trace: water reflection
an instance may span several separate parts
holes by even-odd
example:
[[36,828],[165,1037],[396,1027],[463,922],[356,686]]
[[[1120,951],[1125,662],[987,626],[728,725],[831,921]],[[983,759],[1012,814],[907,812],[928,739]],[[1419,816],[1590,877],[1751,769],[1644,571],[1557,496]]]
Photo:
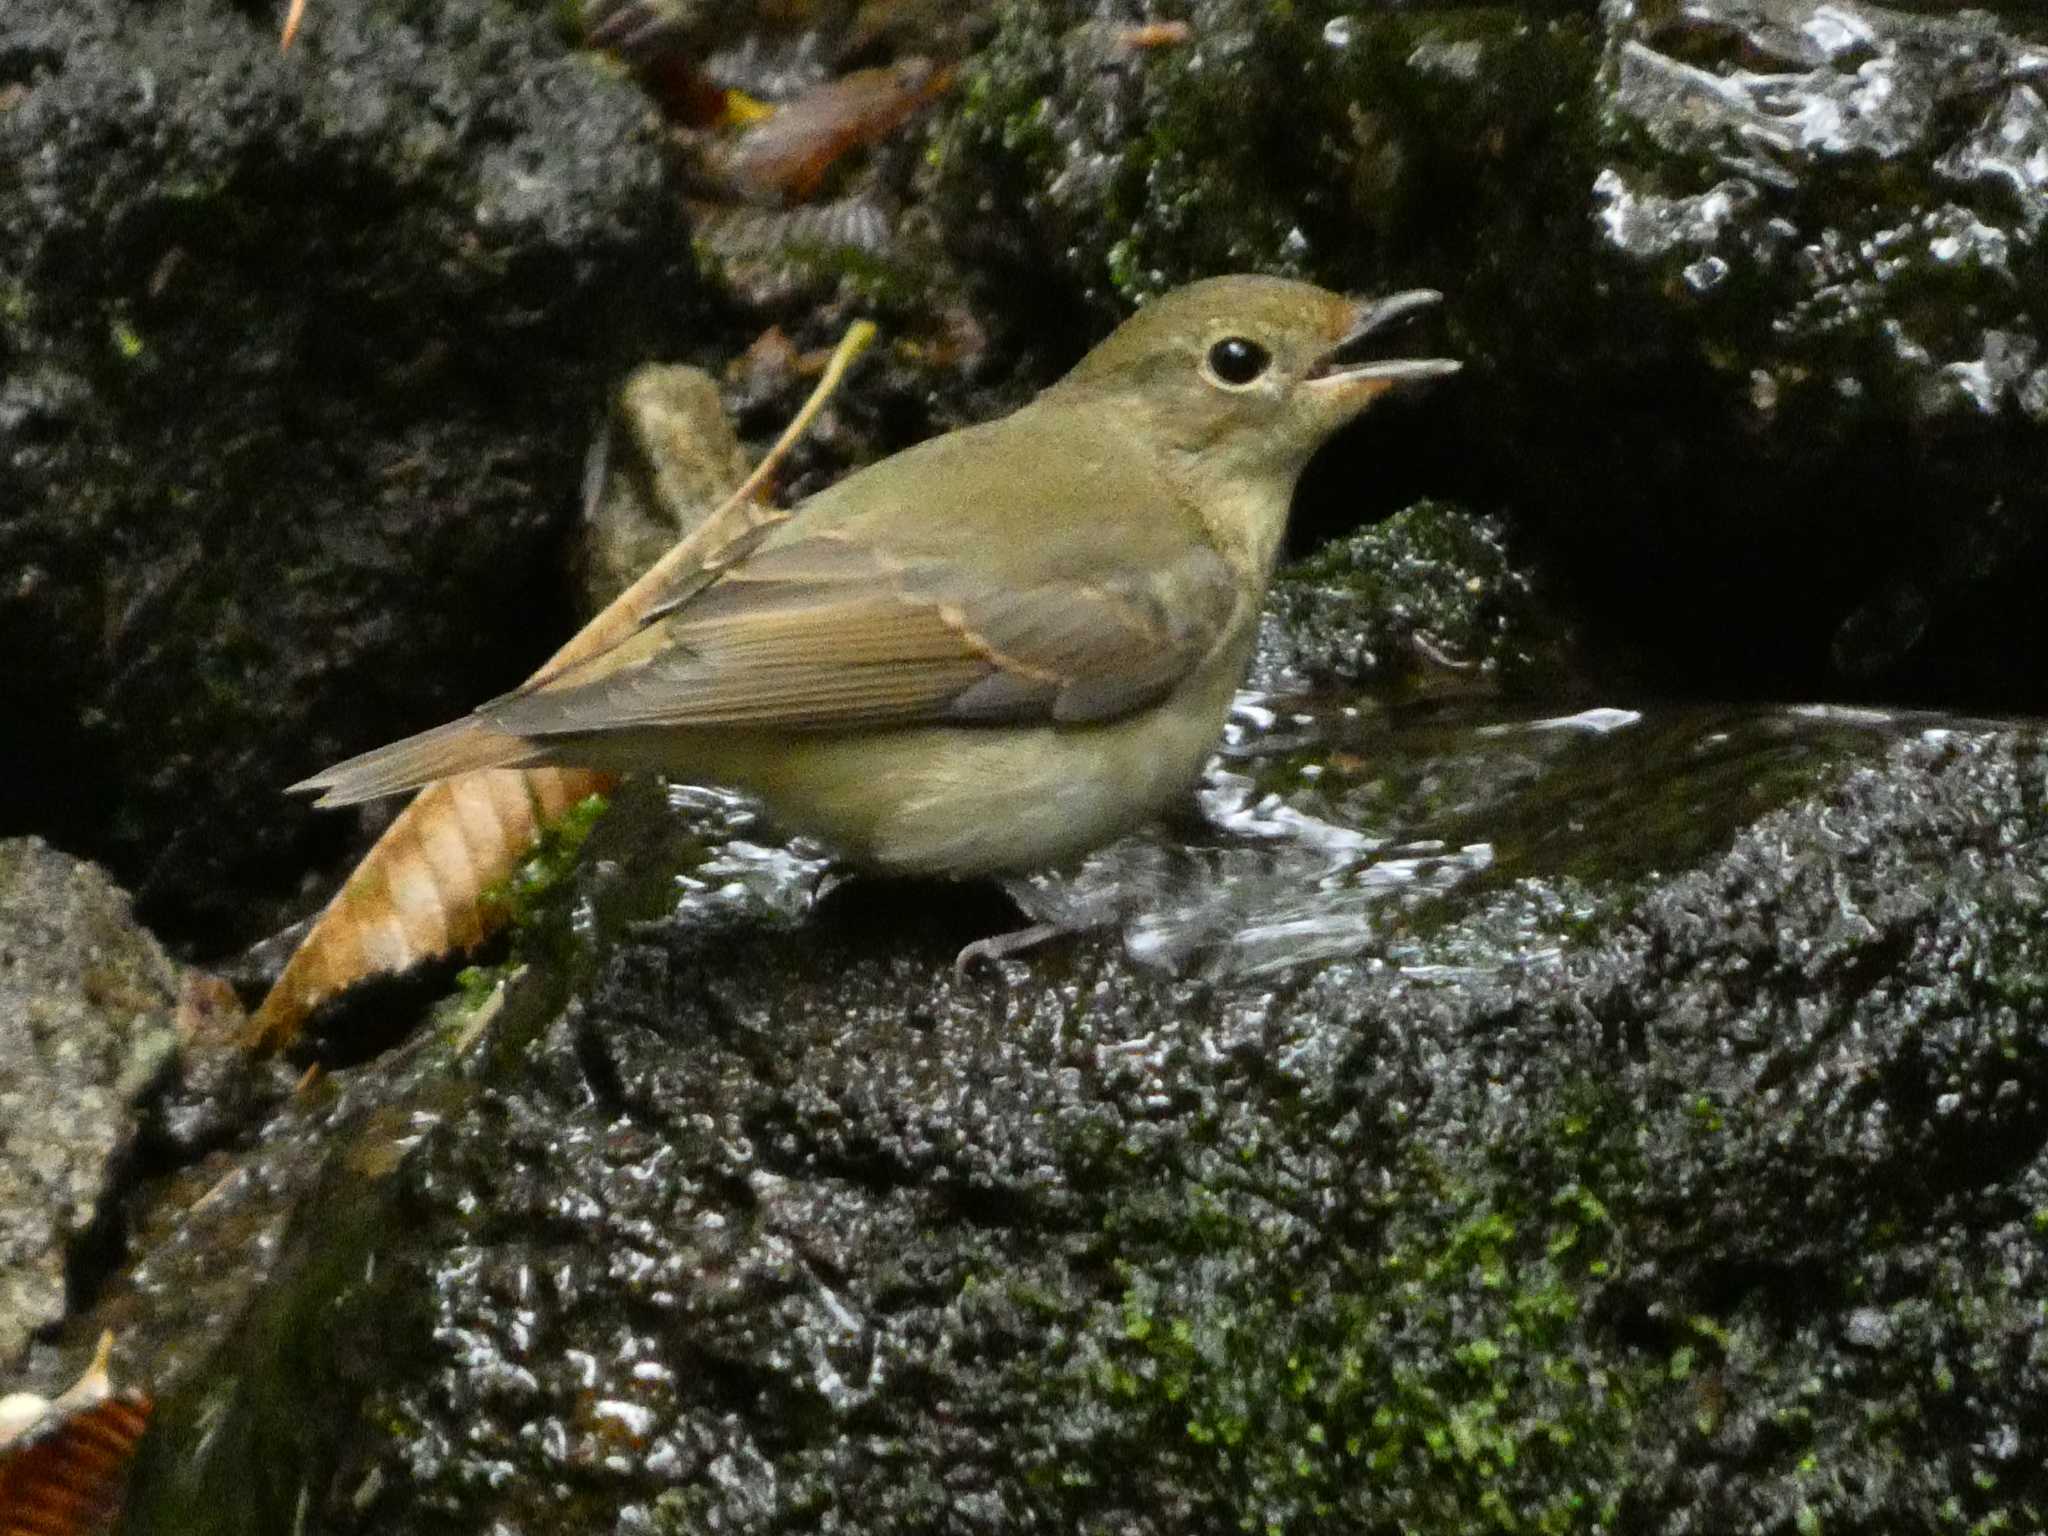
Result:
[[[1181,972],[1244,977],[1341,960],[1441,981],[1555,960],[1560,930],[1653,872],[1682,868],[1726,846],[1740,828],[1849,763],[1876,755],[1887,741],[1933,724],[1927,716],[1814,708],[1613,707],[1503,718],[1498,702],[1460,701],[1392,715],[1344,701],[1245,695],[1198,793],[1201,823],[1131,837],[1090,857],[1078,871],[1029,881],[1035,916],[1116,924],[1133,959]],[[1433,943],[1432,936],[1528,877],[1485,928]]]
[[[1686,868],[1727,846],[1739,829],[1904,735],[1962,724],[1924,714],[1829,707],[1600,706],[1571,713],[1507,712],[1497,700],[1447,700],[1394,712],[1350,698],[1243,694],[1187,814],[1094,853],[1078,867],[1009,883],[1031,921],[1117,931],[1131,959],[1186,975],[1253,977],[1338,961],[1444,981],[1555,961],[1561,933],[1652,874]],[[672,911],[685,921],[742,906],[764,917],[803,920],[832,874],[822,848],[778,838],[750,802],[721,791],[674,787],[669,810],[692,821],[707,852],[678,879]]]

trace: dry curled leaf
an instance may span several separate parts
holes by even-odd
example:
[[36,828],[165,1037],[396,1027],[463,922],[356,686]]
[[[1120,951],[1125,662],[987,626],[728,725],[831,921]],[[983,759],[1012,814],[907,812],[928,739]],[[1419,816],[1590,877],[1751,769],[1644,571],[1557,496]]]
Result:
[[1192,26],[1184,20],[1171,20],[1129,25],[1117,30],[1115,41],[1122,48],[1133,51],[1181,45],[1192,40],[1194,33]]
[[73,1386],[50,1402],[23,1392],[0,1398],[0,1536],[80,1536],[112,1519],[130,1466],[153,1407],[145,1393],[115,1390],[108,1370],[113,1335],[103,1334],[91,1365]]
[[[510,875],[544,830],[585,797],[611,787],[612,777],[584,769],[483,770],[443,779],[421,790],[386,830],[313,924],[250,1022],[249,1043],[258,1050],[275,1050],[291,1044],[314,1009],[360,979],[402,972],[426,960],[469,949],[486,936],[497,915],[483,901],[485,891]],[[684,602],[787,515],[754,500],[876,333],[864,320],[850,327],[805,405],[746,481],[718,508],[571,639],[528,681],[531,686],[626,639],[653,609]]]
[[706,166],[729,195],[742,201],[789,206],[812,199],[833,165],[851,150],[880,142],[951,85],[953,69],[913,55],[886,66],[857,70],[812,89],[754,122],[736,136],[707,150]]

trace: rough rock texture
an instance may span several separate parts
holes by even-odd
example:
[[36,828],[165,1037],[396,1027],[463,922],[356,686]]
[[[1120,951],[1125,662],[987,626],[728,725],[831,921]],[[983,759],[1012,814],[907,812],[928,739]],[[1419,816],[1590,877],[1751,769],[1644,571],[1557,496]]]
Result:
[[[514,680],[568,625],[559,565],[581,448],[626,361],[732,355],[773,319],[801,350],[828,343],[853,312],[878,312],[902,344],[881,353],[785,477],[797,493],[903,440],[1012,404],[1073,359],[1129,302],[1195,273],[1253,265],[1353,287],[1437,284],[1466,374],[1398,422],[1339,442],[1302,494],[1304,538],[1348,531],[1424,494],[1455,493],[1502,516],[1509,572],[1535,567],[1594,643],[1581,660],[1667,688],[2041,705],[2031,596],[2048,576],[2042,388],[2043,29],[2028,6],[1932,16],[1855,1],[1369,7],[1346,13],[1201,0],[1185,42],[1133,47],[1119,7],[1013,2],[946,42],[971,48],[954,90],[877,152],[858,179],[910,253],[880,264],[776,257],[708,305],[642,98],[542,17],[489,3],[334,7],[281,62],[266,17],[226,7],[20,1],[0,17],[0,277],[0,639],[12,657],[0,703],[30,749],[0,762],[6,815],[110,861],[170,937],[225,946],[304,904],[294,886],[357,835],[349,820],[309,818],[274,793],[304,770],[455,710]],[[806,381],[792,365],[727,382],[752,436],[774,429]]]
[[1391,477],[1396,507],[1423,490],[1507,510],[1518,564],[1534,558],[1612,642],[1653,652],[1666,686],[2042,704],[2033,597],[2048,574],[2048,343],[2039,296],[2047,291],[2048,33],[2037,7],[1927,15],[1854,0],[1495,6],[1424,4],[1332,10],[1208,0],[1189,7],[1190,42],[1142,50],[1121,46],[1115,6],[1013,4],[969,70],[935,163],[932,195],[964,264],[1099,313],[1207,271],[1248,266],[1301,273],[1341,287],[1444,287],[1454,351],[1471,365],[1395,444],[1355,437],[1311,517],[1324,532],[1362,521]]
[[176,1046],[173,1015],[179,992],[178,970],[131,917],[128,898],[97,868],[30,838],[0,841],[0,1380],[14,1376],[32,1336],[55,1327],[66,1314],[68,1267],[98,1221],[119,1172],[115,1164],[134,1141],[136,1103],[169,1069]]
[[618,371],[647,354],[675,350],[697,310],[682,216],[637,92],[591,56],[568,52],[549,22],[488,1],[318,5],[293,54],[278,58],[273,12],[259,7],[13,0],[0,11],[0,499],[0,704],[10,748],[0,759],[0,815],[110,863],[168,935],[215,945],[265,932],[311,860],[335,854],[352,825],[285,802],[281,787],[347,751],[431,722],[515,681],[569,626],[562,558],[583,451]]
[[[1600,268],[1628,274],[1612,295],[1639,316],[1636,409],[1611,424],[1655,447],[1628,465],[1635,504],[1576,522],[1602,578],[1642,596],[1634,615],[1712,623],[1715,607],[1780,612],[1776,624],[1737,623],[1732,643],[1775,647],[1790,638],[1829,667],[1838,686],[2037,705],[2035,596],[2048,565],[2048,177],[2048,18],[1917,15],[1877,5],[1727,1],[1683,9],[1614,0],[1597,90],[1603,122],[1615,147],[1591,187]],[[1708,559],[1675,616],[1654,583],[1662,568],[1695,553]]]
[[[1885,731],[1817,716],[1382,741],[1390,764],[1418,769],[1409,830],[1455,832],[1471,794],[1434,797],[1474,757],[1495,754],[1495,823],[1608,767],[1614,790],[1568,797],[1590,820],[1638,817],[1630,857],[1589,881],[1571,856],[1630,827],[1528,830],[1320,963],[1182,966],[1180,980],[1139,963],[1114,938],[1069,941],[1001,980],[951,979],[958,942],[1003,920],[955,897],[842,886],[808,914],[778,916],[765,892],[794,877],[751,824],[670,832],[668,866],[687,872],[677,913],[650,926],[625,920],[670,900],[646,879],[662,821],[645,808],[600,825],[562,902],[553,962],[514,980],[460,1073],[333,1120],[328,1188],[299,1211],[259,1304],[167,1405],[130,1529],[268,1530],[295,1508],[313,1531],[2032,1530],[2048,1517],[2048,886],[2043,754],[2017,731]],[[1351,881],[1385,883],[1400,861],[1346,861],[1329,839],[1375,802],[1372,770],[1331,749],[1322,774],[1267,737],[1260,772],[1296,783],[1225,843],[1294,871],[1310,912],[1339,912]],[[1785,808],[1756,817],[1746,791],[1789,758]],[[371,1068],[353,1090],[374,1099],[417,1069]],[[1248,922],[1220,948],[1257,959]]]
[[1422,503],[1350,537],[1333,541],[1277,573],[1268,604],[1269,618],[1250,677],[1254,687],[1369,686],[1388,700],[1452,692],[1500,691],[1522,696],[1564,697],[1574,657],[1567,625],[1536,588],[1528,571],[1512,562],[1502,524],[1441,503]]
[[[1487,514],[1466,527],[1426,506],[1310,558],[1277,591],[1261,674],[1326,692],[1247,700],[1192,820],[1034,890],[1112,925],[961,983],[953,953],[1017,917],[993,899],[856,882],[811,895],[824,865],[716,794],[628,794],[513,946],[403,1048],[327,1076],[271,1114],[263,1085],[188,1073],[145,1128],[168,1172],[127,1192],[133,1256],[55,1346],[111,1323],[164,1404],[126,1521],[133,1532],[1252,1531],[1926,1533],[2048,1529],[2048,885],[2048,762],[2032,729],[1838,711],[1586,708],[1554,701],[1563,630],[1593,638],[1571,665],[1673,688],[2041,704],[2043,156],[2039,9],[1933,14],[1847,0],[1312,7],[1195,0],[1187,40],[1133,47],[1118,6],[1006,4],[933,117],[884,152],[881,192],[923,198],[898,267],[724,258],[747,340],[782,305],[786,331],[724,380],[758,434],[802,387],[801,358],[859,309],[932,318],[871,371],[790,472],[799,491],[883,446],[1023,395],[1147,293],[1201,271],[1257,265],[1352,287],[1441,286],[1462,378],[1334,443],[1302,491],[1310,540],[1447,491]],[[93,835],[144,853],[162,899],[235,910],[312,844],[181,775],[277,777],[505,682],[482,632],[494,615],[540,651],[529,567],[567,509],[600,371],[674,226],[632,103],[533,24],[482,3],[315,13],[330,73],[277,66],[254,18],[29,2],[0,21],[1,183],[5,412],[0,551],[22,575],[0,614],[41,795],[150,776]],[[239,549],[284,570],[282,608],[219,575]],[[493,544],[421,510],[467,499],[498,514]],[[501,259],[481,207],[553,236]],[[179,408],[220,389],[254,445]],[[171,128],[196,101],[238,150]],[[310,632],[332,664],[262,659]]]

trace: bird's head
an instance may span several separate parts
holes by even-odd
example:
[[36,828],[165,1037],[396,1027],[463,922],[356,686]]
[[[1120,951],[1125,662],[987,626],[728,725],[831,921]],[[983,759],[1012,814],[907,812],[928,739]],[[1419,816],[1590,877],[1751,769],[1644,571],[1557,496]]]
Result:
[[1321,443],[1387,392],[1458,372],[1457,360],[1389,356],[1392,336],[1407,321],[1442,300],[1434,290],[1413,290],[1374,300],[1354,300],[1306,283],[1264,276],[1238,275],[1200,281],[1157,297],[1097,346],[1055,388],[1064,393],[1095,396],[1104,410],[1124,409],[1163,449],[1196,460],[1208,474],[1282,481],[1285,492]]

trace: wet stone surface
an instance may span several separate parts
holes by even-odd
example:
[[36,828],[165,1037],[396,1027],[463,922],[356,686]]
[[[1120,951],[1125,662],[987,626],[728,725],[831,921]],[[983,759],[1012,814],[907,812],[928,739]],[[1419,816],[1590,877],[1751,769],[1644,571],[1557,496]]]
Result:
[[1080,294],[1099,314],[1202,273],[1247,264],[1343,286],[1444,288],[1452,346],[1467,372],[1390,439],[1361,433],[1305,512],[1319,530],[1357,525],[1385,485],[1509,510],[1515,565],[1541,571],[1605,652],[1644,653],[1653,674],[1699,692],[1919,700],[1990,707],[2043,698],[2032,656],[2033,602],[2047,564],[2041,315],[2047,34],[2038,8],[1896,7],[1845,0],[1358,7],[1339,12],[1215,1],[1191,7],[1189,47],[1119,51],[1107,6],[1018,4],[975,58],[939,147],[933,195],[970,264],[1014,274],[1020,289]]
[[1510,552],[1503,524],[1446,504],[1423,501],[1348,537],[1333,540],[1278,572],[1251,672],[1253,686],[1279,692],[1366,686],[1386,702],[1454,696],[1568,697],[1582,678],[1569,624]]
[[[818,866],[728,801],[629,799],[593,835],[555,921],[567,966],[516,977],[431,1112],[400,1112],[373,1190],[336,1172],[292,1224],[290,1265],[167,1419],[129,1529],[260,1530],[304,1498],[313,1530],[896,1530],[1358,1528],[1888,1531],[2039,1517],[2045,1490],[2024,1447],[2048,1417],[2044,1252],[2043,759],[2032,735],[2008,729],[1824,711],[1390,722],[1260,702],[1208,786],[1206,834],[1106,851],[1093,878],[1148,912],[959,983],[953,950],[1012,919],[948,894],[851,882],[807,899]],[[1233,903],[1164,968],[1152,953],[1163,859],[1193,906],[1210,887]],[[1578,826],[1548,796],[1608,774],[1617,798],[1576,795]],[[648,852],[664,838],[679,884],[647,885]],[[1501,829],[1482,854],[1462,818]],[[256,1487],[225,1517],[217,1492]]]
[[[1692,365],[1699,403],[1729,433],[1714,495],[1684,513],[1766,546],[1780,534],[1760,525],[1790,500],[1804,504],[1793,547],[1833,549],[1838,575],[1809,570],[1811,610],[1834,625],[1821,639],[1841,685],[1877,678],[1894,693],[1942,674],[1947,698],[2015,696],[2010,657],[2028,642],[2023,597],[2043,565],[2048,361],[2037,296],[2048,283],[2048,40],[2039,16],[2002,25],[1985,12],[1944,15],[1871,4],[1729,0],[1682,8],[1617,0],[1603,11],[1610,32],[1598,88],[1616,149],[1592,184],[1600,251],[1663,296],[1655,343]],[[1679,371],[1657,393],[1672,405]]]
[[11,0],[0,18],[0,399],[0,704],[10,745],[0,762],[5,828],[28,826],[110,864],[163,936],[216,955],[299,916],[297,883],[309,866],[338,857],[353,828],[278,799],[280,789],[355,742],[412,729],[514,683],[570,622],[559,562],[585,445],[620,370],[675,340],[703,305],[639,93],[564,49],[548,22],[495,4],[347,5],[322,13],[290,55],[278,57],[274,16],[224,5],[132,6],[109,0]]
[[31,1340],[54,1331],[67,1313],[69,1271],[103,1258],[114,1234],[96,1230],[134,1138],[134,1108],[169,1071],[175,1051],[179,972],[152,938],[134,923],[127,898],[97,867],[68,857],[36,838],[0,840],[0,1373],[8,1380],[26,1364]]
[[[629,785],[570,867],[548,854],[516,881],[523,930],[424,1022],[388,996],[369,1040],[327,1041],[331,1074],[180,1050],[134,1122],[93,1119],[97,1143],[141,1149],[91,1207],[122,1243],[36,1270],[37,1379],[68,1380],[103,1324],[162,1403],[125,1522],[130,1532],[1269,1531],[1958,1532],[2047,1529],[2048,992],[2042,747],[2030,726],[1838,707],[1862,699],[2027,711],[2043,704],[2043,23],[2038,9],[1779,0],[1306,8],[1195,0],[1182,38],[1134,45],[1117,6],[1020,0],[939,41],[963,51],[957,84],[813,208],[692,243],[650,104],[529,6],[322,6],[288,61],[255,11],[20,1],[1,15],[0,416],[0,696],[6,814],[90,834],[177,941],[216,946],[268,928],[368,826],[279,809],[277,784],[511,683],[569,624],[565,551],[587,435],[630,359],[708,362],[745,438],[774,432],[849,318],[874,315],[890,335],[785,473],[793,496],[914,437],[1018,404],[1148,293],[1226,267],[1287,271],[1353,290],[1440,286],[1458,380],[1339,439],[1308,474],[1249,695],[1187,816],[1006,896],[852,881],[721,793]],[[1095,926],[961,980],[955,953],[1030,916]],[[1662,703],[1672,697],[1833,700],[1834,708]],[[76,979],[73,953],[31,989],[43,1007]],[[900,239],[846,255],[876,216]],[[30,1193],[39,1233],[77,1229]]]

